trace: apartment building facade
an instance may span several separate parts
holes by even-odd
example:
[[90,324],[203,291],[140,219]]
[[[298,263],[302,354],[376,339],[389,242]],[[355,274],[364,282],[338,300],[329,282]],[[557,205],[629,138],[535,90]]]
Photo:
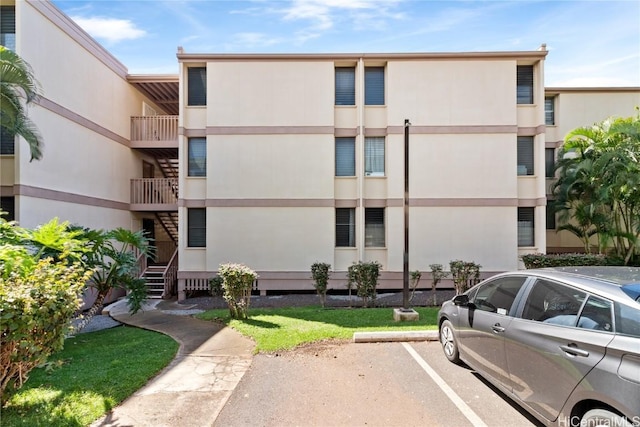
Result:
[[0,158],[1,207],[25,227],[34,227],[54,217],[91,228],[147,230],[163,253],[155,261],[164,280],[159,296],[207,289],[221,262],[243,262],[259,272],[259,291],[312,290],[309,268],[316,261],[331,263],[333,272],[330,288],[345,289],[347,268],[356,261],[378,261],[382,266],[381,289],[401,289],[404,246],[405,169],[404,144],[408,142],[409,269],[429,272],[429,265],[459,259],[481,263],[484,275],[519,268],[521,254],[573,246],[571,239],[548,229],[546,204],[548,157],[569,129],[593,123],[613,114],[628,116],[639,103],[639,89],[544,89],[545,50],[477,53],[226,55],[177,52],[179,75],[129,75],[127,68],[49,1],[2,1],[0,39],[31,64],[44,95],[27,111],[45,140],[43,160],[30,163],[26,142],[2,135]]

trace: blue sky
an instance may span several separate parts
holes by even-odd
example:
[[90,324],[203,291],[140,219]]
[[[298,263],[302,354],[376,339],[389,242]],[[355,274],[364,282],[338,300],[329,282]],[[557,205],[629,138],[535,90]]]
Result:
[[525,1],[331,0],[169,0],[165,1],[149,0],[53,0],[54,4],[73,19],[121,61],[134,74],[177,73],[176,51],[179,45],[188,53],[275,53],[448,52],[536,50],[545,42],[549,51],[545,67],[545,86],[640,86],[640,0],[613,1]]

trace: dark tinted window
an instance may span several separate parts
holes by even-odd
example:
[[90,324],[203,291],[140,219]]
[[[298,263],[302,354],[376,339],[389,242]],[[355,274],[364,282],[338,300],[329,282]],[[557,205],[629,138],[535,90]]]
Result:
[[529,66],[517,66],[517,104],[533,104],[534,100],[533,91],[534,86],[533,83],[533,66],[527,65]]
[[190,67],[188,70],[188,106],[202,106],[206,105],[206,67]]
[[188,215],[187,222],[187,247],[206,247],[206,208],[191,208],[187,210]]
[[616,304],[615,309],[616,329],[616,333],[638,337],[640,337],[640,308],[636,308],[620,304]]
[[355,105],[355,67],[337,67],[335,70],[335,105]]
[[494,312],[501,314],[508,315],[512,308],[515,299],[520,289],[526,280],[526,277],[506,277],[493,280],[479,287],[472,301],[479,310]]
[[577,322],[580,309],[586,297],[585,293],[567,286],[542,279],[538,279],[535,284],[526,301],[522,317],[529,320],[534,320],[554,324],[569,326],[575,326]]
[[365,105],[384,105],[385,101],[384,92],[385,92],[384,77],[384,67],[365,67]]
[[594,296],[590,296],[580,314],[577,325],[580,328],[608,331],[613,331],[612,308],[612,304],[610,301]]

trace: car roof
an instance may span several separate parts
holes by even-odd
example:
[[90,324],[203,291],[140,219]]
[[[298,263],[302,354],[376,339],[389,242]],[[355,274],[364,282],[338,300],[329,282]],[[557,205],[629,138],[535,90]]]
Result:
[[598,294],[603,297],[617,300],[621,302],[629,303],[630,299],[634,301],[639,301],[640,295],[640,268],[636,267],[585,266],[578,266],[574,267],[560,267],[523,270],[505,273],[511,275],[515,274],[541,277],[553,280],[557,280],[580,288],[588,292],[592,292]]

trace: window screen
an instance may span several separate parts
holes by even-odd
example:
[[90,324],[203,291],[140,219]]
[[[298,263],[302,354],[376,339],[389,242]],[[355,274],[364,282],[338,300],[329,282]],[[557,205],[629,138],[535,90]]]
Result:
[[206,67],[190,67],[188,70],[188,106],[202,106],[206,105]]
[[385,247],[385,236],[384,213],[384,208],[365,208],[365,247]]
[[188,234],[187,239],[187,247],[206,247],[206,208],[189,208],[187,211],[188,215],[187,222],[187,230]]
[[188,138],[188,176],[195,177],[202,177],[206,176],[206,161],[207,157],[206,142],[206,138]]
[[385,92],[384,75],[384,67],[365,67],[365,105],[384,105],[385,101],[384,92]]
[[534,138],[530,136],[521,136],[517,138],[517,175],[534,175]]
[[336,208],[336,247],[355,247],[355,208]]
[[518,245],[519,247],[526,246],[534,246],[534,218],[535,208],[531,207],[519,207],[517,213],[518,218],[517,220],[518,227],[517,225]]
[[555,98],[553,97],[545,97],[545,124],[548,125],[555,125]]
[[384,176],[385,170],[385,137],[367,137],[365,140],[365,176]]
[[342,137],[340,138],[335,138],[335,176],[355,176],[355,138],[351,137]]
[[335,105],[355,105],[355,67],[337,67],[335,70]]
[[517,66],[517,104],[533,104],[534,100],[533,93],[533,66],[529,65],[527,66]]

